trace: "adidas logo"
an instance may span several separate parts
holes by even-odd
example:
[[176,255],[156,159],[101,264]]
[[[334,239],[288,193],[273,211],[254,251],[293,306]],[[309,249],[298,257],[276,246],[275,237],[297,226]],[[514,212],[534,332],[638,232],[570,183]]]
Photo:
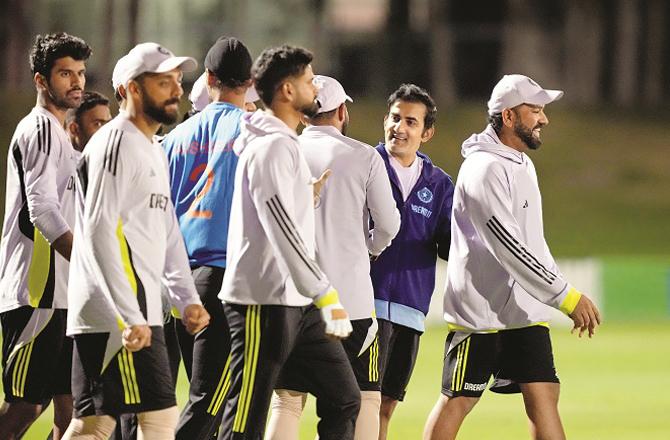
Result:
[[529,205],[527,199],[522,207],[523,208],[527,208]]

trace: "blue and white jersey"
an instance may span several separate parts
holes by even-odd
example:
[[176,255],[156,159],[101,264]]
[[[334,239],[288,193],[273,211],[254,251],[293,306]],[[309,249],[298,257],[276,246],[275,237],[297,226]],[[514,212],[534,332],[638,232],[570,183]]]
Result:
[[170,176],[171,196],[175,207],[180,229],[183,234],[191,266],[206,266],[226,267],[226,257],[227,239],[234,180],[238,158],[231,148],[240,131],[240,119],[244,111],[232,104],[224,102],[212,102],[200,112],[179,125],[163,139],[162,145],[168,157]]

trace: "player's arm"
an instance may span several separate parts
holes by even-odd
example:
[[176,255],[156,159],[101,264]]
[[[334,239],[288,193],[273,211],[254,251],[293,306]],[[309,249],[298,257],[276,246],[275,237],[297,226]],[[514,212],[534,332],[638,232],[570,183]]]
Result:
[[345,337],[351,332],[351,325],[346,312],[339,302],[338,294],[314,259],[310,255],[295,221],[293,188],[286,182],[292,182],[298,172],[298,158],[288,146],[274,145],[250,159],[248,172],[249,190],[258,214],[260,222],[274,250],[274,256],[286,266],[299,293],[313,300],[315,305],[321,309],[327,327],[326,332],[337,337]]
[[51,140],[57,138],[52,132],[50,119],[40,116],[37,121],[37,128],[29,139],[23,160],[23,168],[26,196],[30,219],[35,226],[56,251],[69,260],[72,246],[72,233],[69,226],[61,213],[61,207],[57,189],[58,158],[62,153],[59,142]]
[[453,184],[449,178],[448,183],[444,183],[449,186],[446,192],[445,192],[439,212],[438,223],[435,233],[435,239],[437,246],[437,250],[438,256],[444,260],[448,260],[451,241],[451,223],[454,188]]
[[400,227],[400,215],[397,209],[395,200],[392,194],[391,184],[382,159],[376,151],[372,151],[370,173],[367,183],[366,190],[366,204],[372,220],[374,224],[374,228],[370,230],[366,242],[370,256],[378,256],[391,242],[398,232]]
[[[534,252],[521,238],[520,228],[511,211],[512,201],[504,168],[501,164],[494,162],[487,167],[476,172],[464,187],[466,194],[466,206],[475,229],[487,248],[507,271],[528,293],[547,305],[559,309],[572,318],[576,326],[584,331],[588,329],[591,335],[595,327],[599,322],[599,316],[589,307],[594,319],[587,319],[577,306],[581,302],[583,307],[591,301],[582,300],[583,296],[562,277],[551,254],[541,255]],[[575,309],[579,313],[579,317],[575,317]]]
[[82,220],[82,245],[90,255],[101,279],[103,290],[112,307],[118,314],[126,327],[146,326],[147,322],[141,311],[130,281],[133,271],[128,253],[133,251],[127,246],[121,218],[122,204],[125,198],[134,190],[136,169],[138,165],[128,153],[131,146],[113,142],[107,143],[106,139],[100,137],[95,139],[106,144],[102,149],[99,145],[89,145],[90,154],[87,164],[88,183],[85,193],[85,208]]
[[197,293],[191,273],[186,250],[172,203],[170,203],[166,217],[168,235],[167,240],[165,263],[162,282],[167,288],[170,302],[178,311],[184,325],[189,333],[194,334],[200,331],[209,324],[210,316],[202,305],[201,301]]

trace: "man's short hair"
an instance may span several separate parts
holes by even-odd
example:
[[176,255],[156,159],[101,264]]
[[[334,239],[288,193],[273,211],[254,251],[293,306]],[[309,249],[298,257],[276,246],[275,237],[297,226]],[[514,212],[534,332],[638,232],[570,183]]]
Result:
[[80,38],[62,32],[58,33],[43,35],[37,35],[30,51],[29,60],[32,73],[39,73],[48,78],[56,60],[68,56],[78,61],[86,61],[90,56],[92,51],[85,41]]
[[406,84],[408,83],[402,85],[390,95],[387,101],[387,105],[389,110],[394,103],[400,101],[425,104],[426,112],[424,119],[424,130],[431,128],[435,124],[437,109],[435,102],[426,90],[414,84]]
[[99,105],[109,106],[109,99],[105,96],[95,91],[87,91],[83,94],[80,106],[78,108],[74,109],[75,113],[75,120],[79,121],[84,113],[93,108]]
[[502,118],[502,113],[498,113],[491,115],[487,115],[487,122],[491,125],[495,132],[499,135],[501,131],[503,123]]
[[297,76],[303,73],[305,68],[313,61],[313,54],[304,48],[285,45],[279,47],[271,48],[264,50],[256,60],[252,68],[252,75],[256,89],[261,99],[266,106],[271,105],[276,91],[280,84],[288,78],[293,76]]

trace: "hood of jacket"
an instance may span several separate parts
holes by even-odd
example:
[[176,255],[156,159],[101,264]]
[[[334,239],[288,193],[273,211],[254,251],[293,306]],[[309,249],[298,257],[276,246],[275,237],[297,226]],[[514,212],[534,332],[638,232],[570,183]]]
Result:
[[289,136],[297,142],[298,138],[296,132],[289,127],[280,119],[262,110],[257,110],[256,112],[250,113],[246,113],[242,116],[240,124],[240,133],[234,144],[233,149],[236,155],[240,155],[249,144],[256,139],[279,134]]
[[477,134],[473,134],[463,142],[461,152],[463,157],[467,158],[470,154],[481,151],[492,153],[520,164],[525,161],[525,154],[505,145],[501,142],[492,126],[489,124],[483,132]]

